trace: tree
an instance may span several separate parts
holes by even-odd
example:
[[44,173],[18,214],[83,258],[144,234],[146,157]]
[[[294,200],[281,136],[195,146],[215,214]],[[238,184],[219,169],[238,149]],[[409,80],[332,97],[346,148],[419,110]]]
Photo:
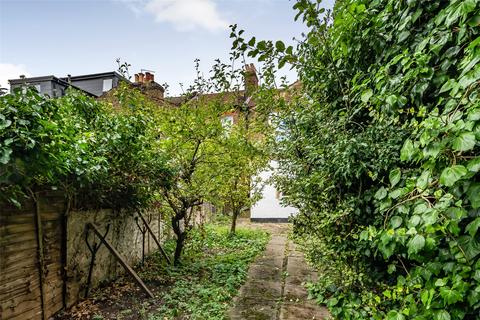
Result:
[[219,160],[219,170],[221,174],[218,178],[215,202],[228,209],[231,213],[231,234],[235,234],[237,218],[243,210],[248,209],[261,198],[262,182],[257,175],[266,165],[268,161],[268,156],[265,149],[265,145],[263,137],[250,131],[244,121],[251,121],[250,119],[246,120],[241,118],[234,124],[226,132],[221,149],[222,156]]
[[171,214],[171,221],[173,230],[176,236],[176,245],[174,257],[175,266],[179,264],[185,241],[188,234],[192,227],[192,220],[195,207],[200,205],[206,200],[211,198],[215,186],[212,182],[216,173],[216,166],[218,162],[218,141],[224,131],[220,121],[220,117],[222,113],[222,105],[199,97],[199,99],[193,99],[179,107],[163,107],[159,113],[158,146],[167,158],[167,165],[172,173],[168,183],[159,188],[159,195],[168,207]]

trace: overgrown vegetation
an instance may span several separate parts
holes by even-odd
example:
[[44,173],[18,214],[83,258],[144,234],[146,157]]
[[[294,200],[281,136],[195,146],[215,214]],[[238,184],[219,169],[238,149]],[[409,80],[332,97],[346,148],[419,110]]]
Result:
[[147,101],[137,92],[123,86],[118,92],[118,105],[116,111],[107,103],[95,100],[72,90],[62,98],[54,99],[38,94],[34,89],[20,90],[0,97],[0,194],[1,200],[12,202],[18,205],[23,195],[29,196],[33,192],[55,189],[65,191],[80,206],[108,207],[116,209],[148,206],[155,198],[150,190],[167,183],[169,174],[163,153],[154,147],[156,142],[154,110],[158,108]]
[[233,27],[234,49],[265,62],[274,73],[273,60],[279,68],[289,63],[298,71],[302,84],[302,94],[280,103],[265,95],[263,105],[274,105],[279,113],[278,125],[284,137],[275,144],[281,172],[276,179],[285,196],[284,201],[299,208],[301,213],[294,220],[296,235],[307,251],[309,258],[322,272],[320,282],[311,286],[311,292],[339,319],[478,319],[480,307],[480,246],[478,229],[480,225],[480,183],[479,179],[480,103],[478,98],[480,74],[480,3],[473,0],[432,1],[354,0],[337,1],[332,15],[321,8],[320,1],[299,0],[295,2],[296,17],[305,23],[308,31],[295,49],[281,42],[244,40],[242,32]]
[[162,296],[162,305],[153,319],[169,319],[178,317],[187,316],[191,319],[228,319],[226,313],[241,284],[245,282],[249,263],[260,253],[264,250],[269,237],[266,232],[252,229],[240,228],[233,237],[226,226],[218,225],[206,225],[204,233],[198,229],[191,233],[191,238],[185,250],[184,266],[168,271],[169,276],[177,279],[170,291]]
[[[196,65],[198,76],[183,98],[184,102],[178,107],[165,101],[160,106],[149,100],[138,90],[125,83],[98,101],[71,89],[66,96],[54,100],[39,94],[27,84],[14,92],[0,97],[0,200],[20,205],[21,199],[46,190],[62,190],[67,196],[67,201],[77,209],[105,207],[124,212],[139,210],[161,205],[163,211],[171,217],[171,224],[177,239],[174,262],[179,265],[185,241],[202,204],[209,202],[232,212],[234,222],[241,211],[258,200],[258,188],[251,188],[251,177],[266,165],[267,155],[263,150],[264,142],[256,134],[266,135],[268,126],[251,115],[251,106],[245,103],[247,93],[240,90],[242,72],[217,61],[212,70],[212,78],[204,78],[200,72],[198,59]],[[238,114],[238,120],[228,126],[222,125],[222,118],[225,113]],[[119,72],[127,76],[129,64],[119,62]]]
[[[160,254],[155,254],[147,258],[143,266],[136,268],[140,276],[155,294],[155,299],[151,300],[145,298],[142,292],[131,288],[135,284],[123,283],[127,279],[117,281],[111,287],[97,290],[90,301],[83,307],[63,315],[61,319],[75,319],[76,314],[82,316],[95,314],[98,319],[148,319],[152,320],[179,319],[228,319],[227,311],[240,286],[245,282],[249,263],[260,253],[264,250],[269,238],[268,234],[262,231],[244,228],[239,228],[235,235],[231,235],[227,226],[216,224],[206,224],[203,229],[195,229],[188,234],[189,239],[186,243],[182,265],[175,267],[166,265]],[[175,241],[167,241],[166,250],[172,253],[175,249]]]

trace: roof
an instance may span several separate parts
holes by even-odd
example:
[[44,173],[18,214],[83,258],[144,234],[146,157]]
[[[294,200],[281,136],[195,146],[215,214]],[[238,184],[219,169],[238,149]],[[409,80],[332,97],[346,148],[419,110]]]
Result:
[[223,102],[233,102],[239,104],[243,103],[248,99],[245,95],[245,90],[240,90],[238,91],[223,92],[217,93],[213,93],[199,94],[195,92],[191,94],[173,97],[166,97],[165,100],[170,103],[177,106],[186,103],[195,99],[200,99],[209,101],[213,101],[219,98]]
[[51,75],[47,75],[49,76],[32,77],[26,78],[12,79],[8,80],[9,84],[11,85],[15,85],[27,83],[34,83],[50,81],[55,82],[62,85],[66,87],[71,87],[77,90],[79,90],[85,93],[90,96],[95,97],[97,97],[96,96],[87,91],[84,90],[74,85],[69,83],[61,78]]
[[26,82],[37,82],[52,81],[68,86],[68,82],[65,81],[52,75],[48,75],[50,76],[32,77],[26,78],[12,79],[8,80],[8,81],[10,85],[15,84],[22,84]]
[[[127,82],[131,82],[130,81],[116,71],[111,71],[109,72],[97,73],[74,76],[70,76],[70,79],[74,81],[86,80],[100,78],[112,77],[116,77],[123,80]],[[69,78],[68,77],[64,77],[60,79],[66,80]]]

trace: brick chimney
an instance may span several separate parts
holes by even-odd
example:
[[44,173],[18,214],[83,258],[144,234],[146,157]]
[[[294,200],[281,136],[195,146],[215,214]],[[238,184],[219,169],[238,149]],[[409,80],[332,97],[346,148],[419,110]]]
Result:
[[138,73],[139,80],[137,81],[140,83],[144,83],[144,74],[142,73]]
[[245,90],[248,92],[246,93],[251,92],[258,88],[259,82],[259,80],[257,75],[257,71],[253,63],[249,64],[245,64],[244,80],[245,84]]
[[151,72],[146,72],[145,75],[145,79],[144,81],[145,83],[154,82],[154,74],[150,73]]
[[134,75],[135,81],[133,82],[138,83],[139,83],[139,74],[136,74]]

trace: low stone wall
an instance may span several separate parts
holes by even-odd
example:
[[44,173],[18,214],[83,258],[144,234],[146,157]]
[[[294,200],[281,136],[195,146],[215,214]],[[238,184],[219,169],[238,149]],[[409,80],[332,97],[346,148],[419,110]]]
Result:
[[[99,238],[86,228],[87,223],[94,223],[103,234],[108,230],[106,238],[116,249],[128,264],[133,265],[141,261],[143,249],[145,256],[159,249],[149,232],[141,233],[147,230],[136,213],[128,212],[118,212],[111,210],[100,210],[96,211],[73,211],[68,214],[67,223],[67,307],[84,297],[92,255],[86,243],[87,236],[91,246],[100,242]],[[95,287],[102,283],[111,281],[125,271],[105,246],[101,245],[96,253],[95,262],[92,272],[90,288]],[[160,212],[155,211],[141,213],[161,244],[166,237],[167,228]]]

